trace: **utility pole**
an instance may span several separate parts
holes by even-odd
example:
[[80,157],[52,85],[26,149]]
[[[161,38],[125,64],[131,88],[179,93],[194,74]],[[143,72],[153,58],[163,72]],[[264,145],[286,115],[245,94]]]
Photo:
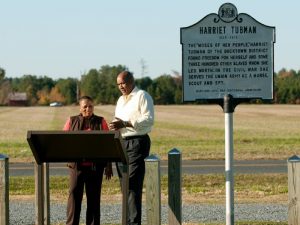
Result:
[[147,67],[146,62],[142,57],[140,61],[141,67],[141,78],[145,77],[144,76],[147,72]]

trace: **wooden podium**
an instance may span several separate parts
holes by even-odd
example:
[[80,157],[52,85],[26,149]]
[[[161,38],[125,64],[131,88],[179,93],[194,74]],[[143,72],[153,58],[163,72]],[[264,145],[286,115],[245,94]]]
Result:
[[80,162],[84,161],[99,162],[105,161],[118,162],[122,162],[124,166],[123,172],[122,187],[123,196],[122,201],[122,224],[127,224],[128,200],[128,159],[127,154],[123,147],[123,142],[119,131],[36,131],[27,131],[27,140],[36,161],[35,172],[36,208],[36,224],[41,225],[50,224],[50,208],[49,185],[49,162]]

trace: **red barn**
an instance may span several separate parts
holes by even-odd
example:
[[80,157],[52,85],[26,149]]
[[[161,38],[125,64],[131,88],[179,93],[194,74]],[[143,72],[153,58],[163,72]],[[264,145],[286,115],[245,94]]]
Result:
[[13,93],[9,93],[8,98],[8,105],[11,106],[26,106],[28,105],[27,94],[24,92],[11,92]]

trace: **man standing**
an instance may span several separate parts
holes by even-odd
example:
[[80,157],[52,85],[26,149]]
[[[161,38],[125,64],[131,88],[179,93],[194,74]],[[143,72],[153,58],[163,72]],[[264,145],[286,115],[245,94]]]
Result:
[[[124,71],[117,75],[117,84],[122,96],[118,99],[115,111],[115,119],[109,125],[110,130],[120,130],[122,136],[125,142],[125,148],[127,152],[129,161],[128,169],[129,175],[129,185],[128,208],[129,206],[128,224],[133,225],[141,225],[142,199],[142,191],[145,172],[145,164],[144,160],[149,154],[151,142],[148,134],[151,130],[154,122],[154,109],[152,97],[145,91],[138,89],[135,85],[133,74],[128,71]],[[122,163],[118,163],[117,168],[120,179],[122,179],[120,171],[122,171]]]

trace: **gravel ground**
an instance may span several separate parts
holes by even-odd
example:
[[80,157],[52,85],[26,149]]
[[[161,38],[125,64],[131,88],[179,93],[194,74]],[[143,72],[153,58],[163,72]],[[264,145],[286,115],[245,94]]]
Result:
[[[278,222],[287,221],[287,211],[288,213],[287,205],[281,204],[235,204],[235,221],[267,221]],[[182,206],[182,214],[183,222],[188,223],[225,222],[225,205],[201,204],[189,204]],[[34,224],[35,210],[33,202],[19,201],[10,201],[10,224],[17,225],[29,225]],[[121,224],[121,204],[102,204],[101,211],[101,223],[114,223]],[[66,209],[66,205],[58,203],[51,203],[50,209],[51,219],[51,224],[65,221]],[[167,224],[168,217],[167,214],[167,205],[162,205],[162,224]],[[84,223],[85,205],[83,205],[82,214],[81,212],[82,223]],[[143,211],[143,221],[146,223],[145,213]]]

